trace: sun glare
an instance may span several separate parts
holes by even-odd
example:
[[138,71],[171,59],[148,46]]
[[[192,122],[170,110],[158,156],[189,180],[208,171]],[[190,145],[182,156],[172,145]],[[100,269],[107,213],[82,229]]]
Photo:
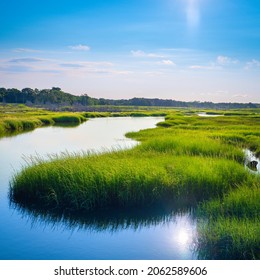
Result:
[[186,232],[188,231],[184,229],[180,229],[178,233],[177,234],[176,238],[179,244],[180,243],[182,245],[186,245],[188,244],[190,240],[190,236],[188,232]]
[[188,25],[192,27],[196,27],[199,23],[200,19],[199,0],[186,0],[187,4],[186,5],[186,14]]
[[199,24],[201,15],[200,14],[200,4],[201,0],[178,0],[179,3],[182,8],[183,9],[186,16],[187,25],[191,28],[194,28],[198,26]]

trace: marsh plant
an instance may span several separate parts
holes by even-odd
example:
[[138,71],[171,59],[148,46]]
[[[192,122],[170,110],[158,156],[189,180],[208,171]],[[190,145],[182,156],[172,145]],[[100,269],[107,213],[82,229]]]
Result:
[[245,156],[243,152],[243,148],[248,148],[258,155],[260,150],[260,116],[251,111],[241,114],[221,112],[221,116],[212,118],[199,117],[196,112],[174,112],[167,115],[164,122],[159,123],[157,128],[127,134],[127,136],[138,140],[140,144],[131,150],[125,151],[113,151],[102,154],[71,154],[56,156],[46,160],[33,157],[19,173],[14,174],[11,184],[11,197],[13,201],[32,206],[40,206],[47,210],[56,209],[67,211],[105,211],[113,209],[129,210],[138,208],[142,209],[150,207],[173,206],[181,208],[194,206],[197,210],[197,215],[201,221],[198,226],[200,235],[197,246],[200,258],[215,259],[259,259],[260,237],[259,229],[260,199],[260,175],[250,173],[244,166]]

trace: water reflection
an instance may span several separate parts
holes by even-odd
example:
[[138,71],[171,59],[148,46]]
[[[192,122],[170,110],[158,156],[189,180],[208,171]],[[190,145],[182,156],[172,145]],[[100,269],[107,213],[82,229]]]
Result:
[[55,127],[70,128],[77,127],[81,124],[80,123],[76,123],[70,122],[72,123],[56,123],[53,125],[51,126]]
[[[121,232],[127,236],[127,232],[137,233],[140,236],[144,235],[149,239],[149,234],[153,231],[154,247],[160,246],[160,251],[154,252],[151,258],[158,259],[162,258],[185,259],[197,259],[197,253],[195,249],[197,241],[197,233],[195,211],[194,209],[177,210],[157,208],[143,209],[123,209],[89,213],[89,212],[72,213],[70,212],[48,211],[27,206],[12,201],[10,207],[29,222],[32,228],[52,228],[55,232],[68,231],[72,234],[80,232],[91,235],[99,233],[106,236],[110,235],[118,236]],[[143,250],[141,242],[138,249]],[[127,254],[126,257],[130,259],[133,258]],[[128,246],[132,247],[130,240]],[[166,253],[161,254],[162,250]],[[116,248],[112,248],[116,252]]]
[[[33,225],[42,224],[74,230],[75,228],[84,230],[107,231],[113,232],[128,229],[139,230],[145,227],[148,227],[166,224],[174,221],[180,225],[180,233],[184,233],[184,226],[190,230],[190,221],[195,219],[194,209],[177,210],[171,209],[164,209],[157,207],[146,209],[148,208],[130,209],[113,209],[91,212],[79,211],[81,212],[62,211],[54,209],[42,209],[38,207],[27,205],[11,200],[10,201],[10,208],[18,212],[21,216],[25,217],[27,216]],[[193,234],[189,234],[189,238]]]
[[181,245],[185,245],[190,242],[191,239],[192,241],[192,232],[188,229],[190,228],[184,227],[183,228],[179,228],[181,229],[177,232],[176,236],[174,236],[174,241],[175,241],[181,244]]

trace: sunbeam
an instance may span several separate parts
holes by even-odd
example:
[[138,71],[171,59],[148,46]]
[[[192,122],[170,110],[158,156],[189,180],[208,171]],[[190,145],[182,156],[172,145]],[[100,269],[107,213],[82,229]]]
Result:
[[185,0],[186,2],[186,12],[187,22],[189,27],[197,27],[199,25],[200,19],[200,13],[199,4],[199,0]]

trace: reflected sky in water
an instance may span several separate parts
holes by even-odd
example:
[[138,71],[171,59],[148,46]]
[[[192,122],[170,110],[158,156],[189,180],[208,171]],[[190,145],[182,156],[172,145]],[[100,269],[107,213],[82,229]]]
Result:
[[18,170],[23,163],[22,156],[27,156],[37,153],[42,156],[47,154],[58,153],[66,150],[76,152],[89,149],[99,151],[107,149],[130,148],[138,143],[123,136],[126,132],[155,127],[153,126],[163,118],[106,118],[92,119],[77,127],[64,128],[60,127],[46,127],[12,137],[8,137],[0,139],[0,221],[1,225],[0,232],[0,259],[192,259],[197,257],[193,252],[193,243],[196,238],[196,221],[190,211],[174,213],[173,210],[151,210],[137,209],[126,212],[121,211],[101,213],[83,213],[79,214],[63,213],[44,213],[38,210],[25,208],[10,202],[8,196],[9,182],[14,170]]
[[[245,160],[245,166],[251,173],[256,174],[260,174],[260,159],[255,156],[253,152],[247,149],[242,150],[244,151],[246,159]],[[257,164],[256,168],[252,168],[249,163],[252,161],[256,161],[257,163]]]

